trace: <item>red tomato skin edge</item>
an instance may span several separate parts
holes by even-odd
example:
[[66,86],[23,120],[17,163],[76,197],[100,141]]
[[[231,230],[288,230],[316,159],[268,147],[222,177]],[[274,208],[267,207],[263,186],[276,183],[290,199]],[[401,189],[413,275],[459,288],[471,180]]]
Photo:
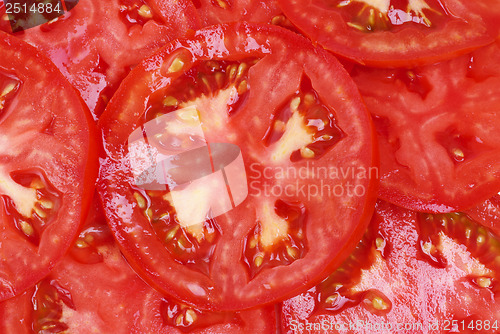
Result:
[[[335,270],[352,252],[365,232],[368,226],[374,211],[380,181],[373,178],[367,191],[372,196],[368,196],[364,207],[361,209],[362,215],[361,221],[355,230],[353,230],[350,238],[352,246],[346,247],[340,252],[335,261],[333,261],[322,270],[321,274],[314,279],[296,289],[292,289],[285,295],[277,299],[272,299],[265,303],[253,306],[251,308],[268,305],[288,299],[306,291],[318,284]],[[280,30],[287,39],[296,40],[302,43],[306,42],[311,43],[308,39],[287,29],[276,26],[237,22],[228,24],[216,25],[224,30],[235,31],[247,28],[254,28],[260,31],[270,31],[276,33],[276,30]],[[371,131],[370,136],[373,144],[371,150],[371,155],[373,159],[371,165],[379,167],[379,156],[376,131],[368,111],[366,111]],[[104,112],[104,117],[99,118],[98,126],[101,131],[102,138],[113,137],[106,128],[112,128],[104,125],[121,122],[105,115],[112,114]],[[129,264],[140,277],[148,277],[151,273],[144,269],[141,264],[133,260],[133,256],[127,256],[127,260]],[[103,145],[108,159],[112,159],[119,150],[117,143],[109,143],[103,139]],[[175,39],[163,47],[148,58],[154,57],[155,54],[176,51],[180,45]],[[198,304],[193,306],[203,310],[216,311],[236,311],[232,308],[215,308],[209,304]],[[130,253],[130,250],[125,249],[116,237],[117,233],[112,226],[109,215],[106,215],[106,219],[121,250],[124,254]],[[320,47],[315,45],[317,53],[323,53],[325,58],[333,57],[336,58],[334,55]],[[118,99],[125,87],[120,86],[108,105],[113,105],[113,100]],[[158,291],[165,291],[165,287],[162,287],[148,280],[148,284]],[[142,63],[132,70],[129,75],[133,75],[137,71],[144,71]],[[182,296],[172,295],[176,298],[188,304],[193,304],[181,298]],[[211,27],[207,27],[195,32],[198,34],[211,29]],[[192,36],[183,36],[182,40],[190,38],[197,39],[196,35]],[[98,184],[98,192],[102,193],[105,189]],[[341,69],[348,74],[342,64],[339,64]],[[101,194],[100,198],[102,206],[103,197]]]
[[[90,111],[78,92],[69,82],[52,61],[36,48],[4,32],[0,32],[0,38],[2,38],[13,48],[20,48],[31,49],[31,53],[34,54],[36,59],[52,72],[57,72],[59,81],[63,82],[67,87],[71,87],[71,89],[79,100],[83,110],[87,124],[87,128],[89,135],[86,164],[83,181],[87,186],[82,194],[82,209],[81,220],[78,228],[74,232],[74,240],[68,242],[66,252],[71,246],[78,236],[78,231],[80,227],[85,221],[90,209],[93,194],[96,188],[96,182],[98,174],[98,152],[97,148],[99,144],[98,137],[99,133]],[[57,265],[58,261],[54,261],[47,269],[40,278],[41,279],[49,275],[53,268]],[[9,299],[27,291],[31,287],[28,287],[22,291],[16,291],[14,295],[5,297],[4,299]],[[58,259],[60,261],[62,257]]]

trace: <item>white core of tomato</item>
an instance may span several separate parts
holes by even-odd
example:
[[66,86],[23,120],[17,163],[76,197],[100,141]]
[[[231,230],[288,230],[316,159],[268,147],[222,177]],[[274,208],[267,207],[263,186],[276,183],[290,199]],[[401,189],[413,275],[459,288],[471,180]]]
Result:
[[26,188],[17,183],[11,179],[10,175],[0,168],[0,195],[5,195],[11,198],[15,205],[17,211],[24,217],[29,218],[32,216],[32,211],[34,208],[37,201],[36,190],[31,188]]
[[257,217],[261,227],[260,238],[259,240],[261,245],[265,248],[270,247],[274,245],[278,242],[286,238],[288,234],[288,222],[284,219],[276,214],[274,209],[274,205],[270,201],[265,201],[259,208],[257,213]]
[[284,134],[282,136],[278,141],[271,146],[271,160],[276,163],[281,163],[287,160],[293,152],[299,150],[304,147],[313,142],[315,134],[308,132],[304,118],[296,109],[292,114],[286,125]]

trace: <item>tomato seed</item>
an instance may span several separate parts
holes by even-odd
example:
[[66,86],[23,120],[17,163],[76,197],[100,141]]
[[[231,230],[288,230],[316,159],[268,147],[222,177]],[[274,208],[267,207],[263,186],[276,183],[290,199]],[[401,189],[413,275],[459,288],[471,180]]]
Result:
[[185,319],[187,324],[190,325],[194,323],[196,321],[197,317],[196,313],[192,309],[188,309],[185,313]]
[[287,253],[291,258],[296,259],[297,259],[298,255],[298,251],[295,248],[288,246],[286,248]]
[[385,246],[385,240],[379,237],[378,239],[377,237],[375,241],[376,247],[378,250],[382,250]]
[[146,208],[146,201],[144,197],[140,194],[138,192],[134,192],[134,194],[133,195],[136,200],[137,204],[138,204],[139,208],[144,209]]
[[224,9],[228,9],[229,7],[228,3],[224,2],[226,1],[220,0],[216,0],[216,3],[220,8]]
[[47,217],[47,215],[42,209],[37,206],[36,205],[33,209],[37,215],[41,218],[42,218],[42,219]]
[[53,208],[53,206],[54,206],[52,201],[44,199],[41,199],[39,202],[42,207],[49,210]]
[[76,247],[81,248],[85,248],[89,246],[89,244],[83,240],[79,239],[75,242]]
[[255,256],[254,262],[256,266],[256,267],[260,267],[262,265],[263,261],[263,257],[260,255],[256,257]]
[[41,180],[37,178],[35,179],[33,179],[30,184],[30,187],[34,189],[41,189],[45,188],[45,186]]
[[169,96],[167,96],[163,101],[163,105],[169,107],[176,106],[178,105],[178,101],[175,97]]
[[383,299],[379,297],[376,297],[372,299],[372,303],[373,307],[377,310],[386,310],[389,306]]
[[185,64],[184,61],[178,57],[174,59],[172,63],[168,69],[168,72],[171,73],[178,72],[182,70]]
[[144,18],[149,19],[151,19],[153,16],[150,7],[146,5],[143,5],[139,8],[138,13],[138,14]]
[[4,89],[1,94],[1,97],[7,96],[9,94],[15,89],[16,85],[17,84],[11,83],[9,83]]

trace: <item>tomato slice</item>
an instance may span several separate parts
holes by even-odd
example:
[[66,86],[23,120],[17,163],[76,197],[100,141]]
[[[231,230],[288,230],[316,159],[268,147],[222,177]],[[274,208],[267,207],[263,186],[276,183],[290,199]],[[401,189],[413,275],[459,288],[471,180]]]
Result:
[[120,82],[137,63],[170,40],[183,35],[190,29],[194,29],[198,26],[195,8],[189,0],[114,0],[107,1],[90,0],[80,0],[74,8],[60,17],[38,27],[31,28],[15,35],[35,46],[46,53],[68,79],[78,90],[96,118],[101,114]]
[[276,0],[267,1],[259,0],[255,1],[253,0],[193,0],[193,4],[196,6],[202,25],[205,26],[216,24],[241,21],[260,23],[270,23],[273,17],[281,13]]
[[0,332],[21,334],[28,333],[136,333],[180,334],[185,332],[201,334],[218,333],[254,333],[272,334],[276,332],[276,320],[274,306],[265,308],[234,313],[215,313],[202,311],[188,306],[161,295],[143,282],[130,268],[121,255],[106,224],[96,200],[94,210],[68,255],[63,260],[50,275],[24,294],[0,304]]
[[471,10],[467,0],[388,0],[384,1],[370,0],[278,0],[279,5],[285,14],[304,34],[330,51],[359,63],[371,66],[390,67],[413,66],[428,64],[452,58],[493,42],[497,34],[488,30],[488,26],[481,16]]
[[[127,259],[141,276],[163,292],[202,308],[231,310],[248,308],[282,298],[317,282],[343,259],[362,234],[374,204],[375,159],[371,121],[351,80],[336,59],[323,50],[313,48],[307,40],[282,28],[244,23],[211,27],[196,33],[192,38],[173,42],[138,65],[124,81],[100,120],[108,156],[102,167],[100,193],[109,223]],[[169,152],[174,152],[170,161],[160,159]],[[150,153],[160,160],[149,165]],[[165,168],[166,176],[162,181],[161,168]]]
[[97,172],[97,155],[94,140],[96,134],[90,119],[90,114],[75,91],[51,62],[33,47],[0,31],[0,222],[1,226],[0,243],[0,301],[19,294],[45,276],[63,256],[69,247],[87,210],[92,194]]
[[383,199],[415,211],[438,212],[461,211],[470,208],[491,197],[500,190],[500,139],[499,134],[500,122],[496,114],[500,109],[500,72],[497,65],[500,60],[500,44],[497,43],[456,59],[434,65],[408,70],[393,70],[371,69],[357,67],[352,74],[375,121],[380,145],[381,157],[381,189],[378,195]]
[[283,333],[372,333],[376,332],[429,333],[457,332],[464,333],[485,333],[498,332],[500,325],[500,287],[498,280],[500,273],[500,238],[465,215],[457,213],[441,214],[418,214],[380,201],[367,233],[349,259],[327,279],[308,292],[284,302],[282,307]]

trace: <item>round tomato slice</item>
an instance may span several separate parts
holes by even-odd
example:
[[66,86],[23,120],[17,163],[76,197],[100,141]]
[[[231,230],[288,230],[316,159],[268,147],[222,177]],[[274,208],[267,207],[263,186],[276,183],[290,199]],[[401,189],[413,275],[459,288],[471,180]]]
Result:
[[200,334],[219,333],[256,333],[271,334],[276,333],[275,306],[266,308],[234,313],[219,313],[205,312],[188,306],[161,295],[143,282],[128,265],[121,255],[106,224],[96,200],[94,210],[69,253],[50,275],[24,294],[0,304],[0,332],[5,333],[27,334],[36,333],[102,333],[167,334],[195,333]]
[[205,26],[216,24],[241,21],[245,21],[259,23],[271,23],[272,18],[281,13],[276,0],[267,1],[257,0],[259,1],[247,0],[193,0],[193,4],[196,6],[202,25]]
[[410,70],[382,70],[357,67],[352,74],[374,119],[378,134],[381,154],[381,188],[378,196],[388,201],[413,210],[429,212],[440,212],[463,211],[493,196],[500,188],[500,121],[496,114],[500,109],[500,72],[497,65],[500,60],[500,44],[494,44],[468,55],[446,62]]
[[467,1],[459,0],[387,0],[383,1],[371,0],[278,0],[279,5],[285,14],[304,34],[330,51],[364,65],[383,67],[413,66],[433,63],[463,54],[492,42],[496,36],[495,32],[490,32],[487,25],[481,16],[471,10]]
[[47,275],[68,249],[86,212],[94,186],[97,167],[96,146],[93,139],[97,135],[91,124],[90,115],[76,92],[51,62],[33,47],[2,32],[0,36],[0,256],[0,301],[20,293]]
[[283,333],[406,333],[410,334],[455,332],[460,333],[497,333],[500,328],[500,286],[498,282],[500,271],[500,238],[475,222],[464,214],[454,213],[432,215],[415,213],[380,201],[367,233],[351,256],[340,268],[318,286],[283,303],[282,312]]
[[131,69],[141,60],[152,53],[171,39],[182,36],[189,30],[197,28],[196,10],[189,0],[112,0],[108,1],[88,0],[80,0],[74,8],[60,17],[38,27],[31,28],[15,35],[44,51],[81,94],[95,118],[99,116],[121,81]]
[[248,308],[282,298],[317,282],[341,262],[362,234],[373,208],[376,171],[371,121],[352,81],[336,59],[323,50],[314,48],[307,40],[282,28],[244,23],[211,27],[198,32],[191,38],[173,42],[138,65],[124,81],[100,120],[108,156],[102,167],[100,193],[109,223],[126,257],[138,273],[158,289],[199,307],[226,310]]

